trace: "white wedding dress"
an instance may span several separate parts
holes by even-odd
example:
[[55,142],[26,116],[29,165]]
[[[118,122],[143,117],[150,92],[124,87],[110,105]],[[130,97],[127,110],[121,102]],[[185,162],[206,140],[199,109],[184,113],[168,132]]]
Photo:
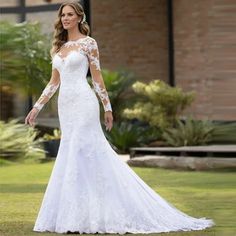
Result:
[[[212,219],[200,218],[194,218],[182,212],[166,201],[147,185],[126,163],[121,160],[117,154],[111,147],[105,137],[100,123],[99,104],[96,94],[100,97],[105,111],[112,110],[103,80],[100,74],[100,67],[98,46],[94,38],[87,36],[74,41],[66,42],[52,60],[52,69],[58,70],[60,77],[60,83],[49,83],[34,106],[40,110],[53,94],[59,86],[58,103],[58,112],[62,135],[58,153],[43,199],[33,230],[40,232],[47,231],[61,233],[78,232],[79,234],[86,233],[116,233],[120,234],[131,233],[154,233],[176,231],[202,230],[215,224]],[[90,86],[86,78],[89,66],[92,74],[93,90]]]

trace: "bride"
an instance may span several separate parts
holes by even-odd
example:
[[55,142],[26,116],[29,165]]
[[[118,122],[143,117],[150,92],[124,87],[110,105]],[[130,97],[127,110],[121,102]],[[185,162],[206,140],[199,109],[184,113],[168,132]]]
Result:
[[[34,126],[36,117],[42,108],[59,88],[58,101],[58,114],[62,136],[57,156],[42,202],[34,227],[32,231],[45,232],[68,233],[72,232],[85,233],[116,233],[120,234],[131,233],[154,233],[176,231],[202,230],[215,224],[213,220],[204,218],[194,218],[180,211],[150,188],[127,164],[121,160],[105,138],[100,121],[99,103],[96,94],[102,102],[105,113],[105,124],[108,131],[112,129],[113,120],[111,104],[101,74],[98,45],[95,39],[89,36],[89,29],[83,8],[78,2],[66,2],[61,5],[58,11],[58,18],[55,24],[55,29],[53,45],[51,52],[52,58],[52,74],[49,82],[25,119],[25,123]],[[88,68],[91,72],[93,88],[91,88],[87,80]]]

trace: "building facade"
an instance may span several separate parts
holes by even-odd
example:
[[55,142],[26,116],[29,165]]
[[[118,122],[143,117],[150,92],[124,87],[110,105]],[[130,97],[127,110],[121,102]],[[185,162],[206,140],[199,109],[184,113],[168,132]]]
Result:
[[[185,91],[196,91],[196,97],[195,102],[185,113],[200,119],[223,120],[227,121],[236,120],[236,7],[236,0],[151,0],[147,1],[139,0],[85,0],[80,2],[84,5],[88,21],[91,27],[91,36],[97,40],[100,52],[101,67],[109,70],[126,69],[134,72],[139,80],[146,82],[156,79],[160,79],[172,85],[179,86]],[[25,14],[25,20],[37,20],[43,23],[44,32],[53,31],[53,24],[56,17],[56,10],[62,1],[25,0],[25,8],[41,6],[42,12],[29,12]],[[3,12],[1,18],[19,22],[19,15]],[[16,5],[23,1],[1,1],[2,8]],[[46,11],[43,7],[47,7],[51,11]]]

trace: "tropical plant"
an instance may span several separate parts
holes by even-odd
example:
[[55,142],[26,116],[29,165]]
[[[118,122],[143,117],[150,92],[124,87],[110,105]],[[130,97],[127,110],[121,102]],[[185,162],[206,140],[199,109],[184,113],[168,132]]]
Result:
[[195,120],[191,117],[188,117],[185,122],[178,120],[177,121],[176,126],[172,128],[168,128],[163,132],[162,136],[163,138],[169,145],[174,146],[186,146],[203,145],[208,143],[211,141],[212,135],[214,128],[211,122],[207,120],[203,121],[199,120]]
[[213,123],[214,129],[212,135],[211,143],[220,144],[236,144],[236,122],[215,122]]
[[147,122],[152,126],[158,127],[163,130],[164,129],[172,126],[176,122],[177,118],[185,108],[189,106],[192,102],[194,98],[194,93],[190,92],[184,93],[181,88],[175,87],[171,87],[163,81],[155,80],[147,84],[140,82],[134,83],[132,87],[134,91],[139,96],[139,100],[133,107],[124,109],[124,116],[130,119],[136,118],[142,121]]
[[139,146],[144,146],[158,137],[160,136],[160,133],[158,129],[143,124],[137,123],[132,123],[128,120],[124,120],[119,122],[115,122],[111,131],[110,132],[106,132],[104,131],[106,136],[108,140],[112,145],[115,150],[120,153],[128,153],[130,147]]
[[54,129],[53,131],[53,135],[47,133],[43,135],[43,140],[51,140],[60,139],[61,137],[61,133],[60,129]]
[[17,119],[13,119],[8,122],[0,121],[0,154],[1,158],[9,159],[11,160],[15,160],[20,158],[23,159],[33,153],[44,153],[44,150],[39,147],[40,139],[36,139],[36,137],[38,133],[38,131],[32,127],[28,126],[24,124],[20,124]]
[[50,59],[49,48],[50,46],[48,42],[50,42],[48,36],[41,33],[41,28],[40,24],[36,22],[32,23],[25,22],[17,24],[13,24],[8,22],[0,22],[0,55],[2,59],[0,64],[1,70],[5,72],[1,74],[1,80],[0,85],[11,85],[15,90],[20,92],[26,95],[39,94],[45,85],[48,81],[50,74]]
[[129,147],[138,145],[139,144],[142,142],[142,136],[140,136],[140,133],[138,128],[133,125],[127,122],[123,121],[119,123],[114,123],[112,130],[108,133],[107,132],[105,133],[108,140],[113,146],[117,152],[124,153],[125,153],[128,151]]

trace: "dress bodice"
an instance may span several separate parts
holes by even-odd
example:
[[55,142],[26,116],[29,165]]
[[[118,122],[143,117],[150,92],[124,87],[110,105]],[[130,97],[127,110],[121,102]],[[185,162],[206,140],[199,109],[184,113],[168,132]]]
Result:
[[92,54],[92,50],[96,49],[97,48],[97,44],[95,40],[91,37],[89,36],[85,36],[87,37],[79,38],[78,40],[66,42],[60,49],[60,51],[55,54],[52,60],[52,68],[56,68],[59,72],[62,80],[65,74],[66,76],[69,72],[70,73],[72,77],[74,75],[78,77],[78,75],[82,78],[86,78],[87,73],[89,66],[89,60],[95,65],[98,70],[100,70],[100,64],[98,59],[93,55]]
[[43,106],[55,92],[59,86],[59,85],[63,87],[61,88],[68,93],[76,90],[76,87],[81,88],[81,83],[87,82],[86,76],[89,68],[91,72],[92,77],[92,81],[93,87],[100,99],[103,105],[105,111],[112,111],[111,105],[109,99],[105,86],[101,72],[99,57],[99,52],[97,43],[95,39],[89,36],[85,36],[74,41],[68,41],[62,45],[58,52],[53,56],[52,61],[52,70],[57,70],[60,75],[60,80],[54,81],[55,80],[50,81],[44,90],[41,97],[38,100],[34,106],[40,110]]

